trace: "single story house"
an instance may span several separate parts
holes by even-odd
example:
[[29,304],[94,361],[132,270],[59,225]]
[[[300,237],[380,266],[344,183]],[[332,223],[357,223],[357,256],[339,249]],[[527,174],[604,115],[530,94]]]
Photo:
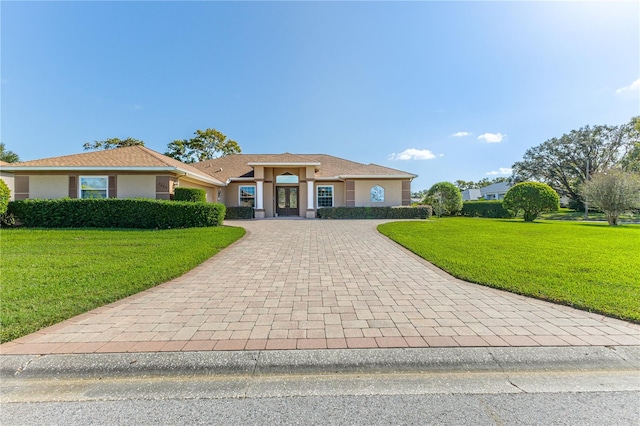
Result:
[[486,200],[500,200],[504,199],[505,195],[512,185],[510,182],[499,182],[487,186],[480,189],[481,196]]
[[9,174],[13,176],[12,199],[19,200],[25,199],[86,198],[139,198],[170,199],[175,186],[202,188],[206,190],[208,201],[215,201],[217,193],[214,188],[225,186],[223,183],[191,166],[141,146],[128,147],[14,163],[0,166],[1,175]]
[[107,150],[0,165],[0,178],[11,182],[12,199],[18,200],[30,198],[50,199],[68,197],[75,198],[98,197],[171,199],[176,186],[202,188],[206,190],[208,202],[223,202],[227,207],[242,206],[254,207],[256,218],[286,216],[315,217],[317,207],[398,206],[410,204],[411,182],[417,175],[373,164],[363,164],[324,154],[236,154],[194,164],[186,164],[142,146],[134,146]]

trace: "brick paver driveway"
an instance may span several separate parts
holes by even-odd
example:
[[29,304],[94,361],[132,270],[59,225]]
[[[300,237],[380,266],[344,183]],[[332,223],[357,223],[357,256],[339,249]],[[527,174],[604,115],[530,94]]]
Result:
[[640,326],[456,280],[378,233],[375,228],[381,221],[262,220],[230,223],[247,228],[247,236],[183,276],[144,292],[1,346],[2,354],[16,354],[218,350],[473,346],[640,345]]

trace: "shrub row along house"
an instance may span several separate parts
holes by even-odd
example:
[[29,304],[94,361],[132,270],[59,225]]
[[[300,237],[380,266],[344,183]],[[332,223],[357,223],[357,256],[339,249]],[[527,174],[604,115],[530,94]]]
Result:
[[411,182],[417,175],[373,164],[367,165],[324,154],[235,154],[195,164],[186,164],[142,146],[132,146],[107,150],[0,165],[0,176],[9,186],[14,200],[30,199],[83,198],[138,198],[171,199],[177,186],[205,189],[208,202],[220,202],[229,207],[253,207],[256,219],[281,216],[316,217],[316,209],[324,207],[402,206],[410,204]]

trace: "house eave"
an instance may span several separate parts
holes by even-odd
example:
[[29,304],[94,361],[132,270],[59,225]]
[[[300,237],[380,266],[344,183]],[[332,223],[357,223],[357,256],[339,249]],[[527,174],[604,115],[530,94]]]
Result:
[[316,162],[251,162],[246,164],[253,167],[255,166],[272,167],[294,167],[309,166],[320,167],[322,163]]
[[236,178],[231,178],[227,179],[226,183],[228,184],[234,182],[255,182],[255,178],[253,177],[234,177]]
[[340,175],[339,178],[342,179],[413,179],[417,177],[417,175]]

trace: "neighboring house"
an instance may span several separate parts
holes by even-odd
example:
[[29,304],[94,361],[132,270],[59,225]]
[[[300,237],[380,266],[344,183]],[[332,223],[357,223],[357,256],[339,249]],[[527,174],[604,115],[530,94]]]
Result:
[[482,188],[480,190],[481,195],[483,199],[490,200],[500,200],[504,199],[505,194],[510,188],[512,186],[510,182],[498,182]]
[[482,195],[480,189],[474,189],[467,189],[462,191],[462,197],[463,201],[475,201],[482,197]]
[[367,165],[323,154],[297,155],[287,153],[258,155],[238,154],[190,165],[181,162],[141,146],[134,146],[24,162],[1,165],[0,173],[5,181],[13,179],[14,199],[41,198],[86,198],[90,197],[170,199],[176,186],[202,188],[206,190],[208,201],[219,201],[229,207],[246,206],[254,208],[256,218],[287,216],[315,217],[317,207],[397,206],[410,204],[411,182],[417,175],[373,164]]

